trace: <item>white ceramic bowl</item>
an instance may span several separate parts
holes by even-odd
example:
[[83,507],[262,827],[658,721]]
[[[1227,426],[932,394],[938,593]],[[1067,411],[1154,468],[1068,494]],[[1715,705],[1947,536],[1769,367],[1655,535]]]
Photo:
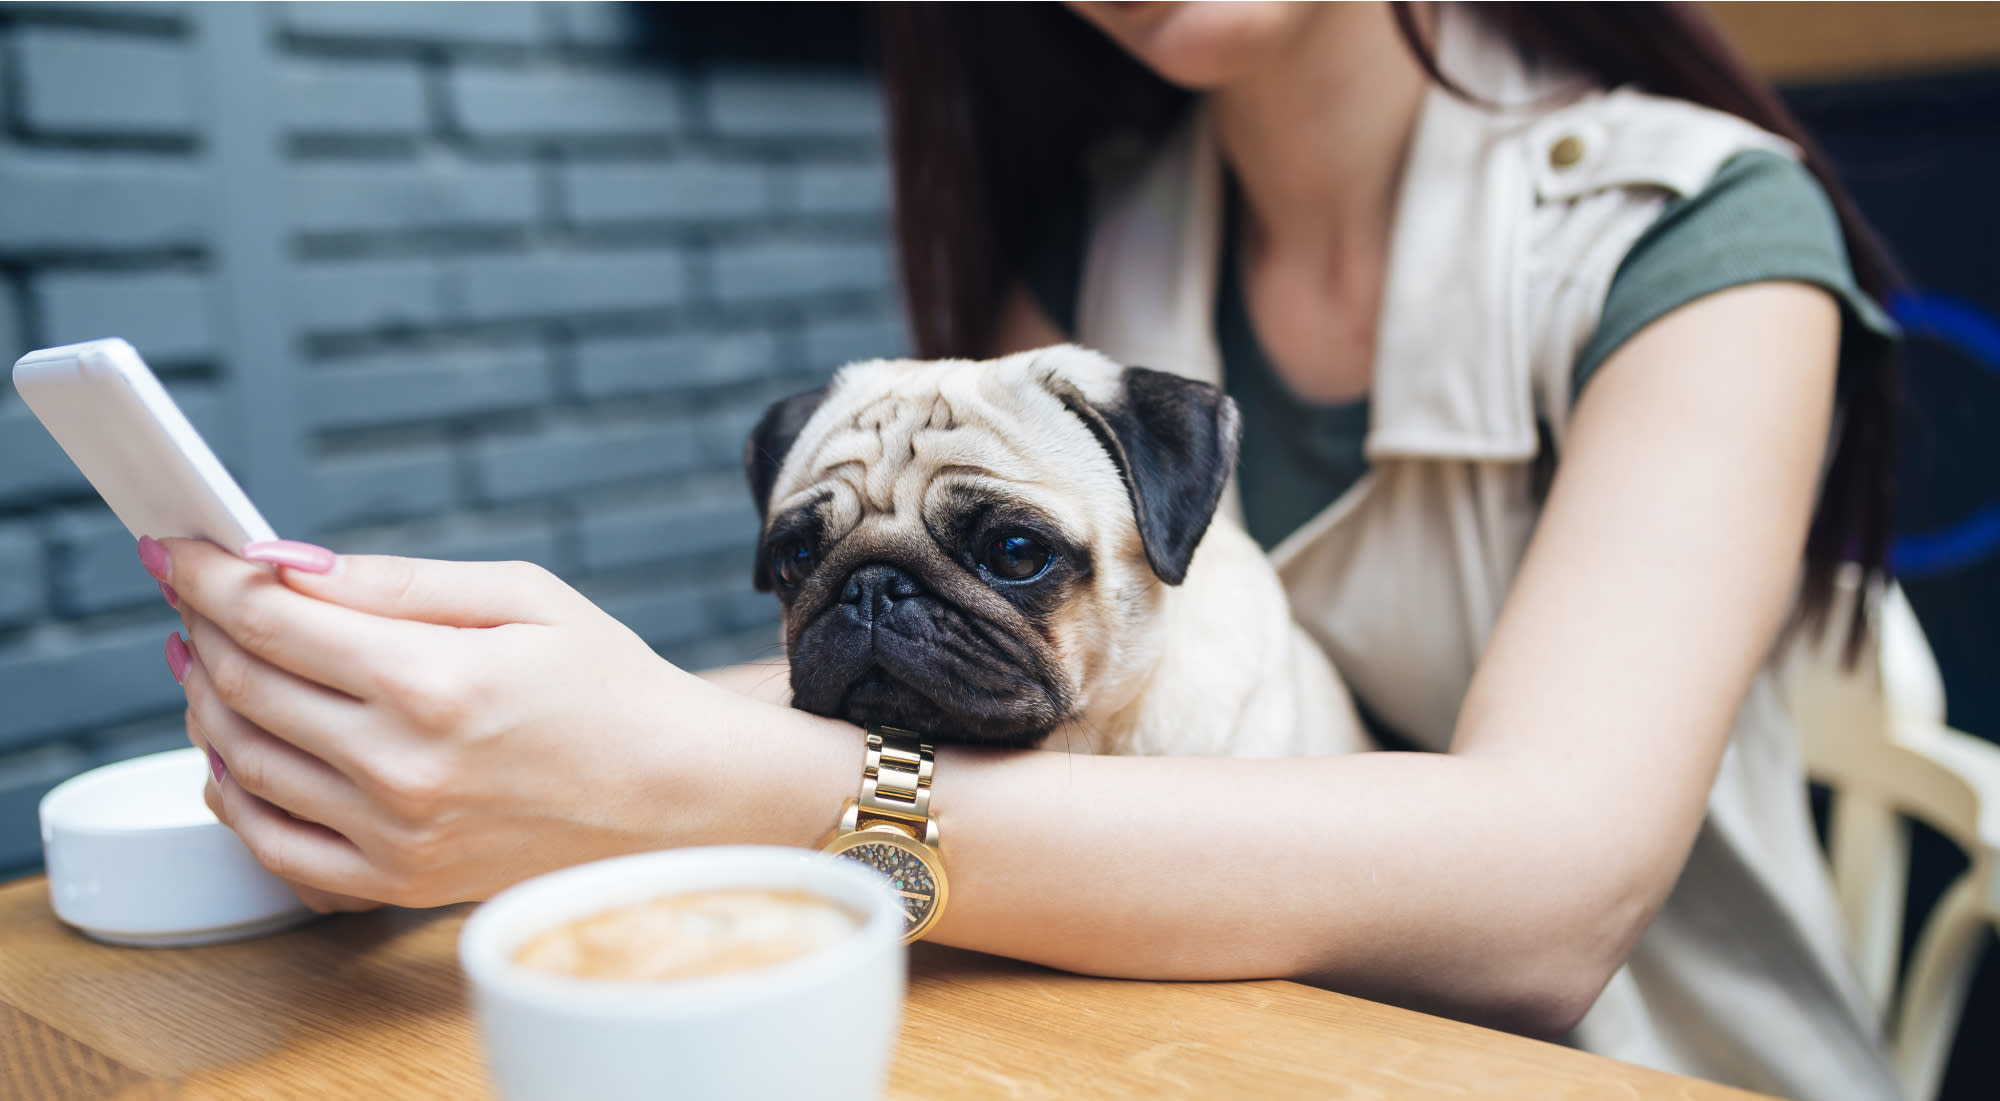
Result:
[[[742,845],[645,853],[570,868],[527,881],[495,896],[467,920],[459,945],[493,1082],[507,1101],[622,1101],[640,1098],[730,1098],[736,1101],[865,1101],[881,1095],[905,989],[904,905],[879,874],[846,860],[807,850]],[[797,960],[730,974],[678,981],[630,982],[582,979],[522,968],[512,958],[530,938],[551,927],[610,908],[676,893],[744,887],[811,891],[861,916],[861,928],[837,943]]]
[[58,918],[97,940],[135,946],[183,946],[239,939],[285,928],[312,916],[288,887],[258,865],[236,835],[214,817],[201,798],[208,768],[204,752],[191,747],[113,763],[76,776],[52,789],[39,803],[40,826],[52,904]]

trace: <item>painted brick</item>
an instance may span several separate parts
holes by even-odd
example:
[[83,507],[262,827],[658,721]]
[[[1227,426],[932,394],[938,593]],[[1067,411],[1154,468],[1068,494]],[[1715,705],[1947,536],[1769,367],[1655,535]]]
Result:
[[495,2],[295,2],[279,6],[286,28],[301,34],[349,37],[400,38],[487,45],[527,45],[534,41],[539,24],[534,4]]
[[353,534],[337,543],[344,553],[382,553],[451,561],[527,561],[555,570],[559,564],[557,533],[547,523],[514,521],[456,523],[446,530],[413,530],[407,527],[387,528]]
[[[778,620],[778,601],[765,593],[749,593],[710,600],[708,637],[658,648],[664,657],[682,669],[709,669],[745,663],[757,663],[766,667],[766,675],[781,685],[790,679],[790,665],[784,656],[784,632]],[[736,606],[745,596],[761,609],[760,617],[741,627],[730,627],[730,622],[740,620]]]
[[56,785],[91,766],[91,761],[75,748],[66,746],[45,746],[23,753],[0,757],[0,879],[13,870],[23,870],[39,864],[42,859],[38,813],[40,799]]
[[7,197],[0,205],[0,249],[19,251],[67,249],[138,249],[196,245],[209,228],[211,195],[206,174],[195,162],[183,157],[11,150],[0,162],[0,193]]
[[212,385],[180,383],[168,383],[166,388],[177,406],[222,462],[231,469],[232,475],[241,474],[234,468],[238,458],[239,431],[235,421],[236,411],[221,389]]
[[734,407],[705,415],[699,423],[697,444],[705,469],[739,468],[746,443],[752,430],[766,412],[768,401]]
[[702,669],[751,660],[770,662],[772,675],[781,679],[788,675],[779,627],[779,604],[772,596],[749,590],[746,572],[744,580],[727,589],[715,583],[687,583],[651,591],[593,593],[585,589],[601,607],[684,668]]
[[752,550],[759,536],[758,516],[746,490],[740,499],[673,505],[662,503],[586,514],[580,522],[581,566],[593,572],[647,563],[741,549],[744,576],[750,575]]
[[863,359],[905,357],[911,354],[909,335],[902,322],[895,317],[865,317],[857,318],[813,319],[806,323],[804,337],[807,365],[814,371],[829,371],[841,365]]
[[563,171],[568,219],[579,224],[649,220],[679,221],[768,215],[773,208],[772,182],[768,168],[750,163],[732,163],[703,159],[686,159],[665,163],[615,164],[572,164]]
[[686,297],[686,259],[679,251],[646,250],[571,254],[542,254],[461,260],[452,263],[447,274],[460,315],[467,320],[503,320],[564,314],[614,312],[657,308],[677,304]]
[[125,337],[151,362],[204,357],[214,352],[217,340],[211,282],[207,276],[181,272],[60,272],[34,277],[41,309],[42,336],[52,345],[115,335]]
[[22,402],[16,400],[0,406],[0,503],[14,502],[54,493],[74,492],[87,486],[87,482],[46,430]]
[[[4,280],[0,280],[0,362],[10,364],[29,350],[21,324],[18,310],[11,289]],[[11,392],[11,381],[8,374],[0,372],[0,403],[4,403]]]
[[15,34],[20,117],[30,129],[47,132],[178,134],[192,130],[194,119],[190,54],[183,46],[154,39],[68,28],[26,27]]
[[524,164],[470,166],[458,161],[431,160],[420,163],[377,164],[355,163],[316,163],[293,167],[288,179],[295,228],[309,232],[410,231],[449,227],[507,225],[525,225],[536,219],[538,200],[534,167]]
[[457,68],[450,73],[450,98],[458,125],[468,133],[481,138],[590,138],[673,135],[683,129],[682,110],[674,78],[657,70],[624,72],[577,69],[515,69]]
[[598,601],[599,607],[629,628],[652,647],[660,647],[693,641],[713,633],[707,593],[701,588],[684,587],[604,597]]
[[52,544],[57,553],[58,567],[53,587],[57,607],[66,615],[80,615],[161,600],[157,584],[138,564],[135,539],[107,507],[96,505],[64,511],[56,516],[52,525]]
[[426,259],[401,259],[318,263],[302,266],[295,277],[294,307],[302,327],[315,331],[402,328],[438,324],[444,317],[443,278],[436,262]]
[[775,334],[767,329],[727,333],[687,333],[666,337],[608,339],[582,342],[577,348],[577,375],[580,388],[587,397],[602,398],[645,392],[669,392],[707,385],[724,384],[769,376],[780,359]]
[[372,357],[363,361],[319,365],[305,375],[305,388],[311,424],[320,428],[346,428],[480,414],[541,404],[551,395],[546,354],[537,346],[499,350],[467,349]]
[[362,135],[405,134],[423,131],[428,123],[422,72],[408,61],[386,61],[295,59],[285,62],[279,77],[279,117],[287,127],[299,131]]
[[595,485],[674,474],[693,468],[700,458],[697,424],[683,421],[609,425],[566,429],[544,435],[487,441],[477,448],[477,464],[487,498],[504,501],[563,493]]
[[455,464],[451,453],[442,447],[364,454],[321,460],[315,467],[320,527],[332,529],[447,512],[456,498]]
[[719,630],[734,632],[765,627],[775,628],[781,620],[781,607],[777,599],[769,594],[757,592],[750,588],[747,575],[735,590],[716,594],[712,599],[712,618]]
[[163,642],[178,621],[162,602],[157,621],[150,625],[55,642],[47,647],[0,655],[0,698],[9,702],[0,712],[0,751],[53,735],[176,710],[182,707],[185,696],[164,667]]
[[890,209],[892,190],[887,163],[871,162],[864,164],[843,164],[809,163],[797,171],[794,187],[796,206],[802,213],[818,215],[886,215]]
[[634,4],[601,0],[573,0],[569,2],[545,4],[544,9],[550,19],[558,41],[570,45],[601,47],[621,47],[633,42],[639,30],[634,25]]
[[[188,4],[173,0],[89,0],[89,14],[148,17],[155,20],[177,20],[186,16]],[[37,8],[47,11],[58,11],[76,8],[76,0],[14,0],[6,6],[17,11],[33,12]]]
[[717,295],[726,301],[762,300],[825,293],[885,290],[890,284],[889,254],[881,243],[843,243],[776,241],[719,249],[714,259],[714,281]]
[[0,628],[22,623],[40,614],[43,608],[45,579],[41,542],[33,528],[23,522],[0,526]]
[[767,627],[658,649],[664,657],[681,668],[697,671],[752,662],[768,665],[766,676],[782,683],[788,679],[788,667],[781,638],[775,627]]
[[885,130],[879,87],[871,81],[856,77],[803,75],[794,72],[737,70],[712,74],[707,79],[707,101],[711,124],[723,134],[734,137],[879,139]]
[[187,748],[189,743],[184,714],[169,719],[128,724],[93,733],[85,745],[93,765],[105,764],[160,752]]

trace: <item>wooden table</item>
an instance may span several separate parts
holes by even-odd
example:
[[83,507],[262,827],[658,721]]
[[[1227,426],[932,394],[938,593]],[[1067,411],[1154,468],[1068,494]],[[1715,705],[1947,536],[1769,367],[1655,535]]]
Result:
[[[130,949],[92,943],[56,922],[41,878],[0,886],[0,1099],[7,1101],[163,1101],[167,1099],[468,1099],[488,1096],[454,948],[467,907],[330,917],[265,939],[194,949]],[[975,953],[918,945],[889,1099],[948,1098],[1270,1097],[1743,1098],[1750,1095],[1546,1044],[1285,982],[1151,983],[1083,978]]]

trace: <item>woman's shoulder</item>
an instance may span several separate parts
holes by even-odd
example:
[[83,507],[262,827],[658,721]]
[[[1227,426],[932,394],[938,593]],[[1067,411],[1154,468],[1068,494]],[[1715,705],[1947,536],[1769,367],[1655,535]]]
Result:
[[1840,221],[1829,195],[1810,169],[1792,156],[1770,150],[1748,150],[1729,157],[1697,192],[1670,198],[1624,256],[1606,295],[1598,326],[1576,360],[1571,389],[1576,394],[1608,357],[1646,325],[1689,302],[1731,287],[1769,281],[1801,282],[1822,288],[1838,301],[1846,318],[1843,359],[1893,339],[1896,328],[1878,304],[1859,287],[1850,264]]
[[1525,124],[1509,120],[1504,112],[1487,115],[1478,125],[1503,134],[1512,130],[1526,143],[1537,197],[1545,201],[1569,201],[1596,193],[1637,187],[1660,190],[1681,199],[1705,191],[1722,166],[1746,152],[1766,152],[1783,159],[1796,159],[1799,151],[1791,142],[1733,114],[1684,100],[1625,88],[1594,89],[1563,104],[1534,113]]

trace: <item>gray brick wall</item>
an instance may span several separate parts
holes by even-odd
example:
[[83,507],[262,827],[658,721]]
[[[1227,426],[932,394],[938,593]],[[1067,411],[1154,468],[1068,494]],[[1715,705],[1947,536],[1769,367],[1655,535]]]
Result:
[[19,27],[14,34],[17,63],[15,117],[26,132],[38,135],[100,136],[105,135],[187,135],[196,126],[190,54],[174,40],[91,29],[29,26]]
[[[904,350],[887,240],[888,187],[876,86],[857,72],[676,68],[629,51],[630,13],[612,3],[298,3],[281,5],[0,4],[0,347],[8,361],[31,347],[110,334],[134,341],[282,531],[346,550],[538,562],[560,573],[672,658],[695,668],[772,651],[776,606],[748,588],[755,517],[737,469],[742,436],[770,399],[817,384],[841,361]],[[130,540],[7,386],[0,383],[0,876],[38,862],[34,804],[52,783],[98,763],[185,743],[160,644],[175,622],[137,565]]]

